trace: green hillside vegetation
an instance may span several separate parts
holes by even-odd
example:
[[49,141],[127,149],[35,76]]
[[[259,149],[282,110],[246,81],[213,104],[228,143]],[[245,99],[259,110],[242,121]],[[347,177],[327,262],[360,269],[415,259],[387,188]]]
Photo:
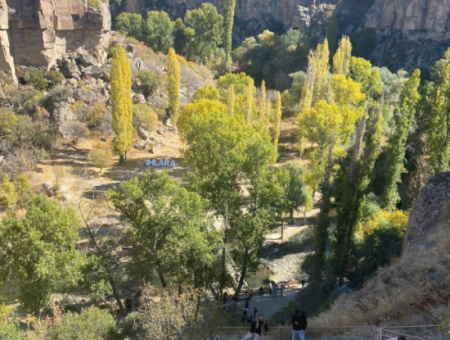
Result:
[[[268,233],[280,233],[280,254],[294,243],[292,235],[285,235],[286,225],[303,224],[298,234],[311,244],[310,251],[293,250],[305,256],[297,270],[307,282],[295,302],[271,318],[271,325],[285,325],[299,303],[316,324],[348,325],[352,321],[374,325],[384,322],[382,313],[373,310],[367,318],[350,318],[351,309],[342,298],[336,303],[336,290],[344,285],[353,290],[364,288],[368,281],[375,291],[378,281],[371,281],[382,267],[400,271],[406,260],[400,258],[412,202],[431,176],[448,170],[450,158],[450,49],[433,68],[429,81],[421,80],[421,71],[393,73],[353,54],[350,37],[339,35],[335,14],[330,21],[327,37],[315,44],[305,31],[289,30],[280,36],[267,30],[231,49],[235,2],[227,0],[224,18],[209,2],[173,22],[166,12],[149,12],[146,17],[125,12],[116,17],[118,34],[111,42],[110,74],[94,80],[85,76],[75,83],[57,70],[47,71],[30,67],[18,87],[5,75],[0,76],[7,103],[0,110],[0,339],[186,339],[207,339],[215,328],[240,325],[240,317],[222,309],[223,292],[248,293],[247,279],[254,277],[269,260]],[[175,149],[177,169],[144,169],[143,165],[160,148],[166,160],[165,151]],[[449,311],[444,299],[422,312],[431,323],[444,322]],[[399,310],[408,306],[398,298],[389,315],[410,315]],[[51,167],[53,172],[50,183],[38,183],[41,173]],[[75,175],[77,189],[69,195],[63,189]],[[410,267],[424,270],[418,261]],[[72,118],[59,126],[70,111]],[[95,183],[89,190],[83,182]]]

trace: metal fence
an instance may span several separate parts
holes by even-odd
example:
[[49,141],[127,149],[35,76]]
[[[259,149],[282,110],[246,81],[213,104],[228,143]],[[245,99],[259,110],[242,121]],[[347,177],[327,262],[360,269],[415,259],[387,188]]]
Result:
[[[438,326],[434,325],[426,325],[424,326],[409,326],[380,328],[373,326],[325,327],[308,327],[305,333],[308,340],[383,340],[394,338],[395,339],[401,335],[405,336],[407,340],[447,340],[448,338],[438,332]],[[249,328],[237,327],[221,327],[223,328],[211,329],[206,338],[194,337],[191,340],[203,340],[208,339],[213,340],[216,334],[222,340],[241,340],[249,333]],[[262,336],[262,340],[292,340],[292,328],[288,327],[277,327],[275,328],[270,328],[268,334]]]

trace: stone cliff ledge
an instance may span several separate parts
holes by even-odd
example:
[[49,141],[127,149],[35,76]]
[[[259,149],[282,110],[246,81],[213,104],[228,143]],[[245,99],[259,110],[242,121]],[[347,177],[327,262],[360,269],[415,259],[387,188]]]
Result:
[[0,69],[8,71],[14,77],[23,73],[22,66],[51,67],[56,64],[56,60],[67,53],[87,51],[99,60],[105,59],[106,55],[105,47],[109,41],[109,34],[111,27],[111,17],[108,0],[96,0],[88,5],[88,0],[0,0]]

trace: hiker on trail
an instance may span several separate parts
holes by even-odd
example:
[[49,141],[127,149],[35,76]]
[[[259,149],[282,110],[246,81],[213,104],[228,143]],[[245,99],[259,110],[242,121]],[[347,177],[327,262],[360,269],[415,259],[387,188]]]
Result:
[[291,320],[293,327],[292,336],[292,340],[296,340],[297,338],[297,334],[301,340],[305,340],[305,330],[307,327],[307,320],[304,312],[301,312],[297,309]]
[[250,297],[250,301],[251,299],[252,298],[254,293],[252,288],[249,293]]
[[303,279],[301,282],[302,288],[304,288],[305,284],[305,280]]
[[262,286],[261,286],[259,290],[261,296],[262,295],[264,294],[264,290]]
[[226,291],[223,295],[223,304],[226,305],[227,304],[228,294]]
[[253,318],[256,318],[257,313],[257,309],[258,308],[254,307],[253,312]]
[[275,297],[277,296],[278,284],[275,282],[273,286],[273,296]]
[[248,313],[249,307],[249,299],[247,299],[246,302],[244,309],[247,310]]
[[272,282],[269,282],[269,295],[273,294],[272,293],[272,286],[273,288]]
[[268,326],[264,319],[264,315],[260,313],[257,320],[253,321],[250,328],[250,333],[249,333],[245,336],[243,340],[260,340],[261,338],[261,334],[264,327],[265,335],[268,333]]

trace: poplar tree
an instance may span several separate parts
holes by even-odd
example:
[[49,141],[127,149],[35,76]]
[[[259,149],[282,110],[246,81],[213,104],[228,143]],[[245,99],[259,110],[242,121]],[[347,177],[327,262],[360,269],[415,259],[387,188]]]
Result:
[[365,79],[363,86],[366,97],[366,102],[365,109],[361,117],[359,118],[358,127],[355,134],[355,140],[349,166],[342,182],[342,203],[338,213],[338,221],[335,241],[333,247],[335,258],[335,271],[340,283],[342,283],[347,269],[350,250],[354,240],[354,235],[360,221],[361,211],[365,198],[365,194],[375,162],[381,152],[383,125],[383,114],[384,101],[382,96],[383,92],[383,85],[380,74],[378,69],[373,69],[370,63],[361,64],[359,70],[368,75]]
[[111,92],[113,123],[113,130],[116,135],[113,142],[114,151],[120,156],[120,162],[122,165],[126,158],[126,155],[132,144],[132,117],[133,105],[131,96],[132,74],[131,65],[127,57],[125,50],[119,45],[114,52],[111,73]]
[[223,0],[223,6],[224,28],[224,38],[223,38],[226,57],[226,72],[231,72],[231,68],[232,60],[231,56],[232,44],[232,40],[234,21],[235,10],[236,0]]
[[260,92],[261,90],[259,101],[259,111],[260,121],[262,122],[266,113],[266,107],[265,109],[266,101],[266,87],[265,82],[263,79],[262,82],[261,87]]
[[281,97],[281,93],[277,91],[277,98],[275,110],[274,132],[274,145],[276,149],[277,147],[280,134],[280,129],[282,113],[282,109],[281,108],[282,104]]
[[419,99],[418,88],[420,84],[420,70],[415,70],[411,77],[404,86],[401,93],[399,103],[394,115],[395,126],[395,130],[389,142],[389,147],[386,174],[388,174],[382,196],[382,201],[385,208],[393,209],[400,197],[398,191],[397,184],[401,182],[401,174],[405,172],[404,159],[406,147],[406,143]]
[[172,124],[175,126],[177,124],[179,116],[179,109],[180,87],[180,64],[178,60],[174,49],[170,47],[168,54],[167,70],[168,78],[168,87],[169,105],[169,109],[171,116],[172,120]]
[[350,40],[348,36],[343,36],[339,43],[339,47],[333,58],[333,70],[334,74],[337,74],[347,76],[350,70],[352,47]]
[[329,43],[330,51],[332,56],[334,54],[338,46],[338,24],[337,15],[336,11],[334,11],[330,19],[327,31],[327,35],[326,37]]
[[433,78],[435,85],[431,95],[432,101],[429,127],[427,133],[427,152],[429,157],[429,161],[435,173],[443,172],[448,169],[450,154],[450,49],[445,53],[445,58],[437,63],[434,68],[435,72]]
[[228,113],[230,117],[234,116],[235,110],[235,103],[236,99],[235,94],[234,85],[230,85],[228,88],[227,93],[227,101]]
[[247,125],[251,124],[253,112],[254,98],[254,87],[253,80],[250,81],[252,82],[248,85],[247,92],[246,102],[245,104],[246,106],[245,119],[246,126]]

